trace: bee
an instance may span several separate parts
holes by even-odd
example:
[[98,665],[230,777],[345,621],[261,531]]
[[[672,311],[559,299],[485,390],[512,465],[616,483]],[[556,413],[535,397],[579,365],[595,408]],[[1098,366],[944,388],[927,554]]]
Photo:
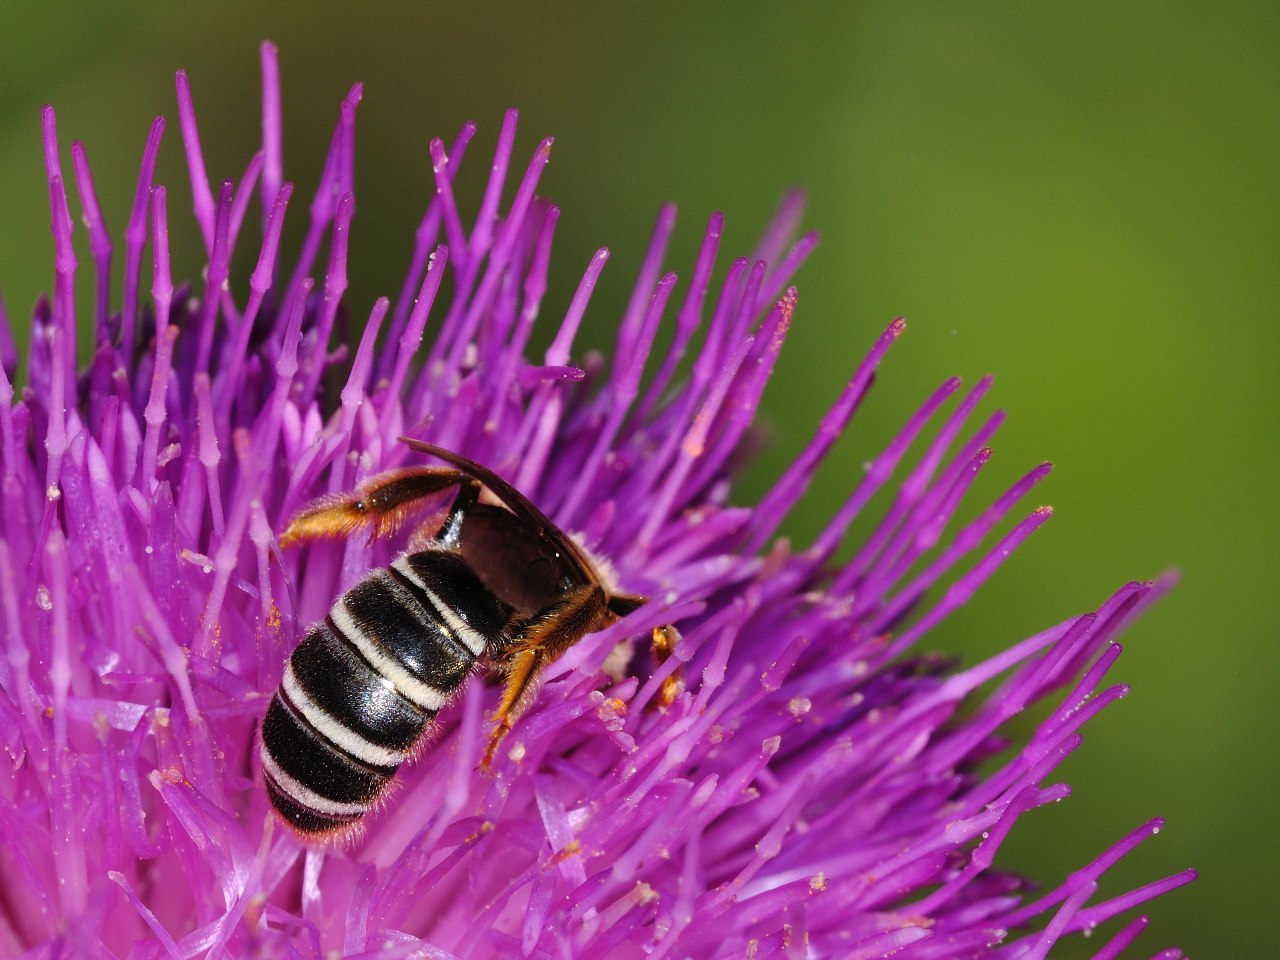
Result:
[[[642,606],[646,597],[617,591],[608,572],[511,485],[484,466],[430,443],[401,438],[408,446],[451,466],[402,468],[372,478],[350,495],[323,498],[301,509],[278,538],[281,546],[366,532],[377,538],[392,535],[439,494],[457,490],[441,524],[421,523],[410,535],[408,549],[386,567],[374,570],[335,601],[326,618],[310,628],[290,658],[261,725],[260,756],[266,791],[278,815],[305,839],[320,840],[347,833],[380,800],[400,765],[413,756],[439,711],[456,696],[479,663],[496,664],[504,683],[483,762],[487,770],[501,741],[529,699],[538,674],[572,645]],[[654,631],[655,650],[669,639],[668,627]],[[486,489],[497,504],[480,500]]]

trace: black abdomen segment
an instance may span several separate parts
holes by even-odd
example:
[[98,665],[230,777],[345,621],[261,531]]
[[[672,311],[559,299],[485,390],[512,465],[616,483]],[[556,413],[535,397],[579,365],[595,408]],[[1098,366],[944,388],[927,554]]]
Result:
[[456,551],[441,549],[400,556],[389,568],[372,572],[336,602],[326,620],[312,627],[287,664],[284,678],[263,720],[261,756],[268,793],[277,812],[298,832],[316,835],[332,832],[359,820],[371,807],[441,707],[459,690],[479,655],[500,637],[510,613],[482,584]]

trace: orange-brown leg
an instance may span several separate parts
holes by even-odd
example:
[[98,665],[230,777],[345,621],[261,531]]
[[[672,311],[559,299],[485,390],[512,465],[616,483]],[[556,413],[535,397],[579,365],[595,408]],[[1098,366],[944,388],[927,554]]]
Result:
[[[679,631],[672,625],[664,625],[653,629],[652,635],[651,654],[654,663],[660,666],[669,659],[681,637]],[[663,680],[656,699],[657,706],[664,708],[670,706],[684,689],[682,668],[678,667]]]
[[499,744],[512,727],[515,719],[526,704],[535,680],[542,670],[587,634],[601,629],[614,619],[608,608],[608,598],[598,583],[572,588],[558,601],[526,622],[503,655],[504,688],[501,700],[493,717],[494,725],[482,763],[482,769],[489,770]]
[[[426,498],[454,487],[461,488],[459,499],[474,502],[480,483],[458,471],[438,468],[405,468],[380,474],[362,483],[354,493],[323,497],[307,505],[293,517],[279,538],[281,548],[315,539],[344,537],[367,529],[375,539],[390,536],[400,529],[409,518],[423,507]],[[446,529],[460,521],[461,511],[454,509],[445,525]]]

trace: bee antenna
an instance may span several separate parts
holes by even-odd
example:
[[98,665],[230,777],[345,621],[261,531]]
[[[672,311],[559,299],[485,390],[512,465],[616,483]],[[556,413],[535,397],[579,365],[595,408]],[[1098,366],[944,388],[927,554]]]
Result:
[[648,597],[632,594],[618,594],[609,596],[607,603],[608,609],[614,616],[621,618],[635,611],[648,602]]

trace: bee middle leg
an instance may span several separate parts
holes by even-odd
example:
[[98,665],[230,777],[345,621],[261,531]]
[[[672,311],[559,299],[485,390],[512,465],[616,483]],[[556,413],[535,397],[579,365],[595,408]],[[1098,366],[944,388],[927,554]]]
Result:
[[482,762],[482,769],[490,770],[498,745],[510,730],[529,697],[535,681],[543,669],[586,635],[602,628],[612,619],[606,593],[598,583],[573,587],[554,603],[519,625],[510,645],[500,653],[505,686],[499,705],[493,716],[494,726]]

